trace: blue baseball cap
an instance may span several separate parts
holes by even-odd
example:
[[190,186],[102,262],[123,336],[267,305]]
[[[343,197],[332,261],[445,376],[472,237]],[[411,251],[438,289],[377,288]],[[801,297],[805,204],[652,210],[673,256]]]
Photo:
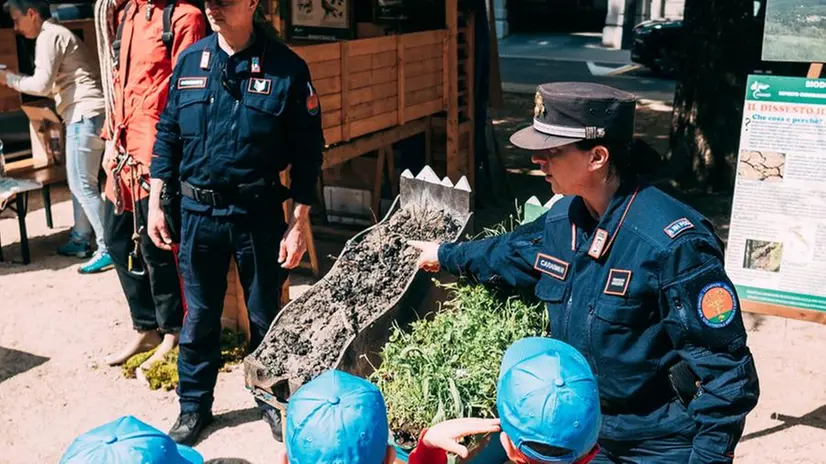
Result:
[[[545,463],[562,463],[569,464],[588,454],[596,444],[601,425],[601,415],[597,382],[585,357],[570,345],[550,338],[532,337],[517,341],[504,353],[498,384],[497,406],[502,429],[521,453],[532,460]],[[561,456],[541,454],[536,444],[571,451]]]
[[168,435],[132,416],[125,416],[86,432],[75,439],[61,458],[60,464],[203,464],[204,460],[200,454],[191,448],[174,442]]
[[299,389],[289,400],[287,411],[287,421],[285,443],[290,464],[322,463],[329,464],[378,464],[383,463],[388,445],[389,430],[385,402],[378,388],[366,380],[337,370],[331,370],[322,374]]

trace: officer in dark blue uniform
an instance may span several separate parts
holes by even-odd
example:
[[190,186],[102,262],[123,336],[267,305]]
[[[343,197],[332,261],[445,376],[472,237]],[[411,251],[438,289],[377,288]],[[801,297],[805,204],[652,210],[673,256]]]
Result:
[[599,442],[602,451],[594,462],[639,463],[731,463],[747,415],[757,402],[759,389],[755,366],[748,347],[737,294],[724,269],[722,245],[709,221],[697,212],[638,179],[642,164],[648,162],[633,142],[635,96],[606,86],[581,83],[555,83],[538,86],[532,125],[513,135],[511,142],[530,151],[556,193],[565,195],[544,216],[500,237],[458,244],[411,243],[423,251],[418,264],[427,271],[442,268],[454,274],[469,274],[485,282],[533,287],[549,312],[552,336],[576,347],[585,355],[597,376],[604,419]]
[[[250,348],[254,350],[264,337],[279,308],[281,287],[288,269],[296,266],[307,248],[303,236],[322,161],[323,138],[319,100],[304,61],[264,29],[252,23],[258,0],[219,0],[206,2],[206,14],[214,33],[182,52],[171,77],[168,103],[160,119],[151,170],[149,233],[158,246],[169,248],[174,241],[169,224],[177,219],[162,207],[162,193],[179,184],[181,196],[179,260],[187,308],[180,339],[178,394],[182,413],[168,434],[178,443],[192,444],[212,418],[213,392],[220,364],[221,317],[230,257],[235,258],[250,318],[251,337]],[[270,424],[275,439],[281,441],[280,414],[259,401],[264,419]],[[290,196],[296,205],[289,222],[285,223],[282,202]],[[281,186],[279,175],[290,164],[291,188]]]

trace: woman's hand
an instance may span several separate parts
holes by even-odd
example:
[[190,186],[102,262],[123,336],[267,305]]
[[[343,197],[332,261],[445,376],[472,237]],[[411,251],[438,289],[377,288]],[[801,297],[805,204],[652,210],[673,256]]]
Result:
[[417,261],[417,267],[428,272],[438,272],[440,268],[438,257],[438,252],[440,244],[435,242],[415,241],[410,240],[408,244],[416,248],[422,252]]

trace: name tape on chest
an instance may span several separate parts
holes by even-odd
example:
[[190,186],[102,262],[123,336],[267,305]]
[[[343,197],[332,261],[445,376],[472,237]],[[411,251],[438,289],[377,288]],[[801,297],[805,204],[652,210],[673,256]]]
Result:
[[271,79],[261,78],[250,78],[248,86],[248,92],[257,94],[266,95],[270,95],[272,88],[272,83]]
[[694,228],[694,225],[686,218],[681,218],[671,223],[665,227],[664,232],[672,239],[676,237],[681,233],[687,230]]
[[726,326],[734,320],[737,309],[737,300],[733,289],[727,284],[723,282],[713,282],[703,287],[698,296],[697,309],[699,317],[704,324],[712,328],[721,328]]
[[603,229],[597,229],[589,249],[588,255],[597,260],[602,254],[604,248],[607,242],[608,236],[608,232]]
[[183,77],[178,79],[176,87],[178,90],[201,89],[206,88],[207,84],[207,77]]
[[618,269],[610,269],[604,290],[605,294],[620,296],[625,296],[627,293],[633,271]]
[[568,272],[569,264],[566,262],[546,254],[540,253],[537,256],[535,263],[534,268],[544,273],[561,280],[565,280]]

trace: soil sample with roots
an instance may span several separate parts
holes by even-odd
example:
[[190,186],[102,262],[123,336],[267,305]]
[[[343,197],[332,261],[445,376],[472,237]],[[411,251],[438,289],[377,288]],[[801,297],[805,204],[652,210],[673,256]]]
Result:
[[288,377],[303,384],[325,371],[334,367],[346,343],[377,316],[385,312],[417,271],[416,262],[420,252],[407,244],[407,240],[438,241],[454,241],[461,228],[460,221],[444,211],[411,206],[397,211],[386,223],[378,225],[357,243],[348,244],[333,270],[321,281],[285,308],[276,325],[271,328],[258,351],[258,361],[268,369],[268,375],[275,377]]

